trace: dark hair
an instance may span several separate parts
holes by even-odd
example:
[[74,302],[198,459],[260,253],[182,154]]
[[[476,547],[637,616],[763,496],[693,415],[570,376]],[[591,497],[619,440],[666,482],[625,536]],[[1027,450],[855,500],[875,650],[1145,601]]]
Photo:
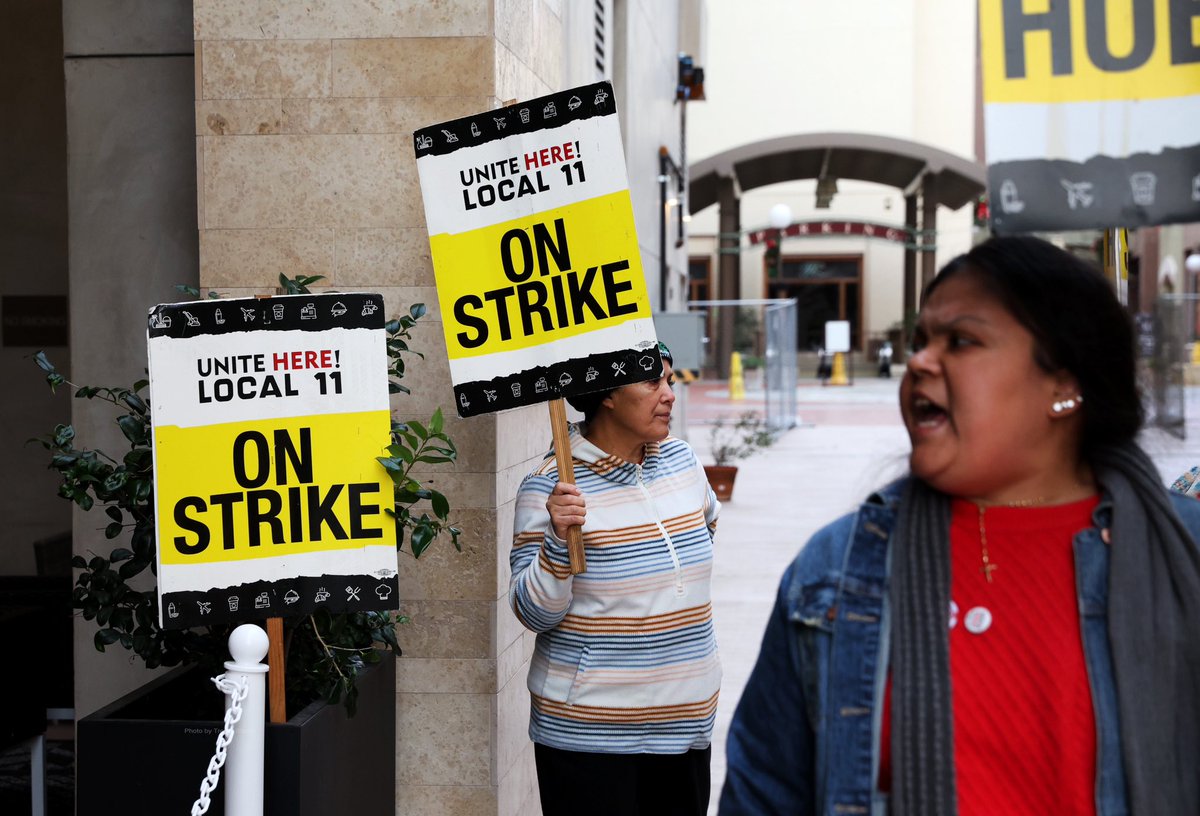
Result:
[[608,389],[603,391],[592,392],[585,394],[569,396],[565,399],[572,407],[583,414],[585,424],[590,424],[598,411],[603,400],[609,396],[615,389]]
[[[598,411],[604,399],[617,389],[609,389],[567,397],[566,401],[576,410],[584,414],[584,424],[590,424]],[[658,350],[661,357],[667,362],[673,364],[673,356],[668,347],[663,342],[658,342]]]
[[1136,383],[1134,334],[1129,316],[1098,267],[1039,238],[1023,237],[994,237],[948,263],[923,292],[926,299],[940,284],[957,275],[969,275],[978,281],[1034,336],[1036,363],[1046,372],[1068,371],[1078,382],[1083,399],[1082,407],[1083,427],[1080,444],[1081,455],[1089,461],[1100,448],[1132,440],[1143,422],[1143,410]]

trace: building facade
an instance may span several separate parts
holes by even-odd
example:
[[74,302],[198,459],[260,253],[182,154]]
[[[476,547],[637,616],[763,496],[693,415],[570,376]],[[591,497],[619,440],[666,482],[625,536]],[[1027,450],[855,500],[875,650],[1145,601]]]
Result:
[[[895,140],[903,152],[937,151],[979,168],[982,139],[977,118],[975,4],[948,0],[893,2],[862,0],[830,5],[763,0],[750,7],[721,3],[710,8],[710,28],[722,34],[709,42],[707,100],[691,120],[689,153],[695,166],[748,145],[828,135],[831,150],[846,141]],[[804,352],[820,344],[825,319],[850,320],[855,348],[866,349],[869,338],[880,338],[904,319],[905,247],[920,243],[925,249],[917,260],[926,275],[971,246],[978,233],[963,195],[935,204],[922,181],[942,168],[933,163],[905,177],[900,186],[838,177],[818,160],[809,178],[736,189],[741,222],[720,221],[720,206],[694,212],[689,243],[692,294],[714,298],[798,297],[798,347]],[[767,259],[771,209],[782,204],[790,210],[792,223],[801,226],[783,237],[779,259]],[[860,175],[882,178],[903,158],[893,153],[860,160]],[[936,218],[936,232],[886,233],[913,223],[926,197]],[[720,291],[720,265],[736,254],[737,284]],[[783,178],[797,157],[777,155],[778,167],[763,170]]]
[[[664,157],[682,167],[684,111],[677,97],[679,52],[700,53],[705,12],[702,0],[480,0],[360,2],[284,0],[268,4],[229,0],[20,3],[6,6],[5,48],[27,70],[4,80],[8,113],[32,124],[31,137],[6,136],[5,177],[18,178],[1,230],[13,250],[0,294],[13,327],[56,318],[67,337],[47,352],[85,384],[131,383],[145,368],[145,314],[153,304],[181,299],[176,283],[232,297],[274,292],[278,276],[321,275],[320,287],[381,292],[392,315],[422,301],[430,310],[413,340],[426,357],[410,363],[407,382],[414,392],[393,402],[397,418],[425,418],[452,398],[411,136],[419,127],[604,78],[614,81],[644,268],[654,307],[682,307],[687,248],[661,232],[670,225],[661,177]],[[419,560],[400,554],[402,612],[412,620],[397,633],[405,655],[397,664],[397,814],[530,814],[538,811],[525,679],[533,641],[507,607],[508,556],[516,487],[551,444],[544,406],[461,421],[450,410],[446,428],[461,452],[457,464],[422,476],[451,500],[464,552],[440,541]],[[5,453],[5,510],[20,522],[0,549],[0,571],[33,573],[30,541],[71,528],[75,554],[111,550],[92,518],[57,498],[38,448],[21,449],[23,441],[70,420],[89,446],[121,450],[121,441],[104,406],[48,394],[28,356],[42,338],[20,332],[7,338],[0,363],[19,396],[5,402]],[[75,713],[85,715],[146,680],[148,672],[119,649],[96,653],[93,624],[79,620],[75,631]]]

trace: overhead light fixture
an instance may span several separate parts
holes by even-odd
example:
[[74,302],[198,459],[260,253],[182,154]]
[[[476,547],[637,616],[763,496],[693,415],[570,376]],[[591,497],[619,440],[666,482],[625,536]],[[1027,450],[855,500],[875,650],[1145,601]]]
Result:
[[815,207],[819,209],[828,209],[834,196],[838,191],[837,182],[836,178],[830,177],[822,177],[817,180],[816,193],[816,202]]
[[793,215],[790,207],[784,203],[778,203],[773,206],[769,212],[768,221],[771,227],[777,230],[781,230],[791,225]]

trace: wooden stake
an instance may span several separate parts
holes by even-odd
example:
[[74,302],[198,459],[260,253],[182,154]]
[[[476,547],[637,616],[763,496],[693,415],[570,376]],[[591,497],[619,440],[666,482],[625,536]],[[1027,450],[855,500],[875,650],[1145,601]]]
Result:
[[[574,484],[574,470],[564,401],[560,398],[548,401],[552,434],[560,482]],[[586,557],[582,540],[581,528],[576,524],[568,528],[567,540],[571,574],[575,575],[587,572]]]
[[270,720],[271,723],[285,723],[287,719],[286,710],[285,669],[283,635],[283,622],[281,617],[272,617],[267,619],[267,631],[269,640],[268,663],[268,689]]

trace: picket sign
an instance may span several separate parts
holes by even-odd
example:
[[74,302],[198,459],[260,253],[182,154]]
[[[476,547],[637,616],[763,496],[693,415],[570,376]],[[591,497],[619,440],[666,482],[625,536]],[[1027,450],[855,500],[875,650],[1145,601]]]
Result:
[[[413,135],[456,408],[463,418],[547,401],[560,481],[573,484],[573,467],[563,399],[657,378],[663,371],[641,260],[612,84],[598,82],[418,129]],[[567,538],[572,575],[587,569],[580,529],[574,527]]]

